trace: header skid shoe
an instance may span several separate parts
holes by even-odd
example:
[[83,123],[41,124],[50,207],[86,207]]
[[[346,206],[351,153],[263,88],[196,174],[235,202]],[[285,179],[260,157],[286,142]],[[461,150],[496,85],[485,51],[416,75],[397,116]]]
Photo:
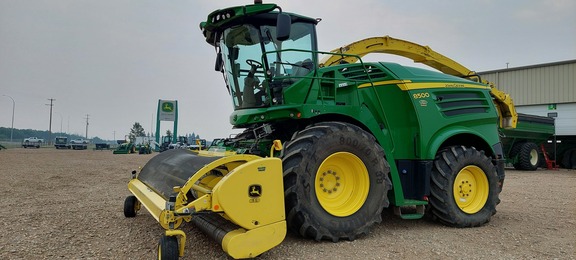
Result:
[[159,245],[159,254],[177,249],[179,256],[184,255],[185,234],[180,230],[176,230],[183,221],[194,223],[201,230],[221,245],[224,251],[234,258],[248,258],[255,257],[280,244],[286,236],[282,163],[279,158],[263,158],[252,155],[235,155],[224,157],[203,157],[181,148],[164,152],[151,159],[136,177],[129,182],[128,187],[140,204],[144,206],[166,231],[165,236],[179,236],[177,248],[160,248],[164,245],[175,245],[168,243]]

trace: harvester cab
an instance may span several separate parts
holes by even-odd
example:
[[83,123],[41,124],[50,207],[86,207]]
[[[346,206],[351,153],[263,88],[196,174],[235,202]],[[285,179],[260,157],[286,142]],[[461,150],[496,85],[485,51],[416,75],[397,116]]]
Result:
[[201,24],[201,28],[208,42],[216,48],[217,54],[215,69],[223,72],[228,90],[231,95],[235,109],[243,109],[279,105],[283,103],[282,89],[290,86],[316,68],[318,61],[317,54],[315,26],[319,20],[293,14],[282,13],[280,7],[274,4],[256,4],[247,6],[235,7],[221,10],[211,13],[208,17],[208,21]]
[[[255,257],[279,244],[284,238],[287,230],[314,240],[353,240],[368,233],[374,225],[381,222],[383,208],[393,207],[396,214],[405,219],[418,219],[429,213],[442,224],[457,227],[475,227],[487,223],[495,212],[504,178],[504,159],[497,126],[498,112],[492,99],[490,85],[452,75],[385,62],[363,62],[357,51],[321,52],[317,50],[316,25],[320,20],[285,12],[277,5],[258,2],[252,5],[230,7],[212,12],[199,26],[206,40],[216,51],[215,69],[222,73],[234,108],[229,120],[235,128],[244,129],[241,134],[214,141],[207,151],[171,150],[155,156],[139,172],[135,172],[128,186],[132,194],[125,201],[124,214],[132,218],[143,205],[166,230],[158,246],[159,258],[175,258],[184,254],[185,233],[177,228],[184,221],[193,223],[221,244],[224,251],[234,258]],[[319,63],[319,54],[338,57],[342,62]],[[353,62],[344,62],[346,57],[353,57]],[[373,45],[360,45],[367,49]]]

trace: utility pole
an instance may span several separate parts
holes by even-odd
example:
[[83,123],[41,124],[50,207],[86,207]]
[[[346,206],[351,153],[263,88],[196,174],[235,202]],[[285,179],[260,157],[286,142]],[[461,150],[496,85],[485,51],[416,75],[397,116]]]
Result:
[[12,108],[12,122],[11,127],[10,142],[14,141],[13,140],[14,121],[15,102],[13,98],[12,97],[7,95],[2,95],[8,97],[12,100],[13,105]]
[[48,144],[50,144],[50,142],[52,139],[52,133],[51,129],[52,121],[52,115],[53,105],[54,107],[53,101],[55,101],[55,99],[51,98],[47,100],[51,101],[50,102],[50,104],[45,104],[49,106],[50,106],[50,111],[49,128],[49,133]]
[[86,121],[86,134],[85,139],[88,140],[88,134],[89,118],[89,114],[86,114],[86,119],[85,117]]

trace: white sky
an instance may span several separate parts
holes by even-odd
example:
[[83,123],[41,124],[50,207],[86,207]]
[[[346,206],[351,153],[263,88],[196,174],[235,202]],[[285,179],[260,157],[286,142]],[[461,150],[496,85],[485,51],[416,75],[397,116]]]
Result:
[[[164,1],[152,0],[0,0],[0,127],[11,127],[12,101],[6,95],[13,97],[16,105],[14,127],[21,129],[49,130],[49,98],[54,98],[52,130],[85,135],[85,116],[89,115],[89,138],[97,136],[104,139],[123,139],[135,121],[141,123],[148,133],[154,126],[158,99],[179,100],[179,134],[195,133],[206,139],[229,136],[233,131],[229,122],[232,106],[220,73],[213,70],[215,57],[213,48],[206,43],[198,26],[211,11],[235,5],[252,4],[249,0],[220,1],[178,0]],[[482,71],[514,67],[576,59],[576,0],[482,0],[472,1],[388,0],[323,1],[315,0],[278,0],[277,4],[285,11],[322,19],[317,29],[320,49],[327,51],[367,37],[386,35],[426,45],[476,71]],[[411,61],[386,55],[369,58],[397,62],[407,65],[414,65]],[[162,122],[162,133],[171,128],[170,122]]]

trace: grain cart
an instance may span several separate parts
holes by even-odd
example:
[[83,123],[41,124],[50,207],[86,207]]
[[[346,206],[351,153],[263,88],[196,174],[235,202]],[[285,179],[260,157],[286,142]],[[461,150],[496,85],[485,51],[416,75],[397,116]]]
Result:
[[[353,240],[369,232],[374,225],[382,221],[382,209],[390,208],[403,219],[417,219],[429,214],[440,223],[456,227],[475,227],[487,223],[496,210],[505,175],[503,152],[498,133],[498,113],[488,84],[442,73],[385,62],[364,62],[359,55],[317,51],[316,27],[319,20],[284,12],[275,4],[252,4],[213,11],[200,26],[206,40],[216,51],[215,69],[222,73],[234,107],[230,120],[232,126],[246,130],[235,137],[222,140],[220,145],[236,154],[227,156],[175,149],[153,157],[139,172],[134,171],[128,187],[133,195],[125,198],[124,215],[132,218],[143,205],[166,230],[158,245],[158,258],[176,258],[184,255],[185,233],[177,227],[183,222],[191,222],[219,243],[224,251],[234,258],[256,257],[279,244],[284,238],[287,230],[314,240]],[[355,62],[322,63],[319,55],[354,58]]]
[[541,145],[554,135],[555,129],[554,118],[524,114],[518,114],[518,123],[516,128],[512,129],[501,129],[501,138],[507,162],[513,165],[516,170],[536,170],[540,165],[545,163],[541,149]]

